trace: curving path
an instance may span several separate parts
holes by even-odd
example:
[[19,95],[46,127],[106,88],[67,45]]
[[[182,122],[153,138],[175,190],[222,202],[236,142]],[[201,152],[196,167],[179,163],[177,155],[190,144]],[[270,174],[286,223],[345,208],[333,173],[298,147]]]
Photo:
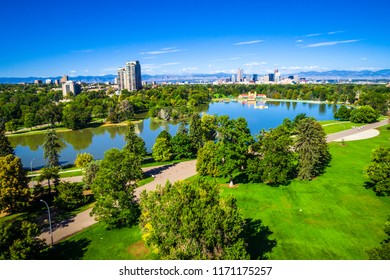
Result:
[[[155,189],[158,184],[164,185],[168,179],[171,183],[175,183],[177,181],[186,179],[196,174],[196,160],[184,162],[168,165],[155,167],[143,168],[143,171],[155,176],[155,180],[147,184],[136,189],[135,194],[138,199],[140,194],[143,190],[149,191]],[[89,209],[80,213],[73,218],[55,225],[54,226],[53,236],[54,244],[62,239],[80,231],[97,222],[89,215],[92,209]],[[340,141],[344,138],[351,137],[353,134],[356,141],[360,134],[363,135],[373,129],[388,124],[390,120],[385,120],[375,123],[366,125],[362,127],[347,130],[336,133],[330,134],[327,137],[327,142]],[[60,179],[64,181],[75,182],[82,182],[82,176],[77,176],[75,177],[66,178]],[[40,238],[44,238],[49,245],[50,243],[50,237],[49,232],[45,232],[38,237]]]
[[[158,184],[164,185],[168,179],[171,183],[175,183],[177,181],[186,179],[196,174],[196,160],[189,161],[183,162],[163,166],[143,168],[143,171],[155,176],[155,180],[136,189],[134,193],[138,199],[140,194],[143,190],[149,191],[155,189]],[[55,243],[96,223],[95,219],[90,216],[91,208],[78,214],[74,217],[60,223],[53,225],[53,241]],[[50,233],[46,230],[38,238],[45,239],[47,244],[51,243]],[[63,178],[62,181],[79,182],[82,180],[82,176],[75,176],[77,177]]]

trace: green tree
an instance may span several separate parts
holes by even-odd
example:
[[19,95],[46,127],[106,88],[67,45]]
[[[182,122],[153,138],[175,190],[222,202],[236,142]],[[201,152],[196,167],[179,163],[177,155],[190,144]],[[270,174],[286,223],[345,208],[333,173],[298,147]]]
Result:
[[100,160],[98,161],[93,161],[89,163],[85,169],[83,176],[83,182],[86,189],[90,189],[98,171],[100,166],[101,161]]
[[83,194],[83,189],[82,185],[78,183],[62,182],[57,186],[58,193],[59,194],[55,197],[54,202],[58,207],[69,210],[74,209],[79,206],[83,204],[85,200],[85,198]]
[[47,180],[48,190],[49,195],[51,192],[51,183],[52,181],[55,188],[59,183],[59,168],[58,166],[54,166],[52,167],[45,167],[40,170],[40,173],[38,179],[39,182],[44,182],[42,181]]
[[366,169],[366,174],[368,178],[372,184],[367,184],[372,187],[377,194],[389,196],[390,194],[390,147],[379,147],[373,151],[370,163]]
[[330,155],[326,141],[326,135],[321,125],[312,118],[305,118],[298,123],[297,130],[298,131],[296,139],[295,148],[298,154],[298,177],[303,180],[309,180],[321,174],[330,160]]
[[262,131],[259,136],[259,141],[258,145],[253,145],[252,151],[254,155],[253,158],[249,159],[247,170],[248,178],[249,180],[257,182],[261,181],[270,185],[275,185],[286,184],[292,177],[295,167],[295,157],[293,151],[291,150],[293,143],[290,132],[287,127],[282,125],[272,130],[268,131],[270,132]]
[[146,154],[146,149],[144,140],[139,136],[135,133],[135,128],[134,124],[129,124],[129,129],[125,137],[125,139],[126,143],[124,147],[124,150],[136,155],[140,156],[142,159]]
[[30,112],[29,112],[25,114],[24,119],[24,123],[25,127],[32,129],[32,128],[35,124],[35,114]]
[[85,168],[88,164],[94,160],[93,156],[91,154],[87,153],[80,153],[82,154],[77,154],[76,158],[74,163],[76,167],[81,168]]
[[379,112],[374,109],[369,105],[365,105],[351,111],[350,120],[355,123],[372,123],[377,121],[380,115]]
[[221,198],[217,185],[198,178],[196,182],[178,182],[172,185],[168,182],[164,187],[159,186],[156,191],[141,194],[141,216],[140,223],[142,228],[143,238],[153,251],[163,259],[180,259],[184,260],[209,259],[219,260],[228,259],[248,259],[249,255],[246,251],[244,240],[239,236],[242,232],[244,223],[236,204],[236,200],[231,197]]
[[50,167],[59,166],[59,151],[61,147],[59,143],[59,139],[53,128],[46,130],[44,142],[42,146],[44,154],[44,158],[47,162],[47,166]]
[[191,140],[185,127],[185,123],[181,121],[178,131],[171,141],[173,153],[174,153],[175,159],[190,158],[194,157],[191,149],[192,145],[191,144]]
[[62,119],[64,126],[73,130],[77,130],[87,126],[91,120],[91,109],[88,107],[83,106],[83,104],[73,101],[74,102],[69,102],[64,108],[62,114]]
[[27,221],[15,220],[10,221],[0,221],[0,260],[23,260],[38,259],[42,251],[47,247],[45,243],[36,237],[41,233],[37,225]]
[[193,154],[196,154],[199,149],[203,146],[203,135],[201,119],[199,115],[200,114],[193,114],[190,119],[190,121],[189,136],[192,144]]
[[372,260],[390,260],[390,218],[389,218],[384,227],[384,232],[386,233],[387,237],[387,238],[382,241],[380,246],[368,251],[369,257]]
[[197,157],[196,170],[201,175],[210,175],[216,177],[220,176],[219,169],[222,162],[222,155],[221,151],[223,147],[220,142],[215,143],[211,141],[209,141],[204,144],[204,146],[199,149]]
[[106,152],[103,160],[101,161],[100,166],[92,185],[92,189],[96,202],[91,213],[96,216],[97,220],[104,222],[108,228],[122,227],[132,225],[137,222],[139,215],[139,208],[134,195],[134,190],[136,187],[135,180],[142,178],[143,175],[140,158],[133,154],[115,149],[111,149]]
[[346,106],[342,105],[337,111],[334,115],[334,118],[338,119],[342,121],[346,121],[350,119],[351,113],[352,110],[347,108]]
[[27,204],[29,196],[28,181],[26,176],[26,172],[23,168],[20,158],[16,157],[12,154],[10,154],[0,158],[0,211],[5,211],[13,213],[23,208]]
[[161,162],[172,160],[174,156],[174,154],[171,142],[165,138],[157,138],[155,143],[152,148],[152,156],[155,161],[163,161]]
[[5,127],[6,131],[12,132],[17,131],[17,127],[18,129],[16,121],[12,120],[9,121],[5,123]]
[[14,151],[8,139],[5,135],[4,130],[0,129],[0,157],[3,157],[10,154],[14,155]]

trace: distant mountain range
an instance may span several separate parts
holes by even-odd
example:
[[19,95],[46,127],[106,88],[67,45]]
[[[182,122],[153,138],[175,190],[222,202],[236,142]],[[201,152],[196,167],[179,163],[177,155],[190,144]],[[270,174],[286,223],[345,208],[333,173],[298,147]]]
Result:
[[[374,71],[367,70],[359,71],[335,70],[322,72],[312,71],[295,73],[301,78],[320,80],[337,80],[341,79],[343,80],[347,79],[360,80],[390,80],[390,69],[382,69],[384,70]],[[182,82],[186,81],[191,82],[211,82],[223,78],[228,78],[233,75],[230,73],[216,73],[214,74],[188,74],[150,75],[146,74],[142,75],[142,80],[149,82],[153,81],[158,82]],[[58,76],[54,77],[0,77],[0,83],[4,84],[28,83],[32,83],[36,80],[42,80],[44,84],[46,79],[59,80],[62,76]],[[98,76],[79,76],[69,77],[70,80],[79,81],[89,83],[96,83],[113,82],[117,75],[109,74],[110,75]],[[283,76],[294,75],[292,74],[281,74]]]

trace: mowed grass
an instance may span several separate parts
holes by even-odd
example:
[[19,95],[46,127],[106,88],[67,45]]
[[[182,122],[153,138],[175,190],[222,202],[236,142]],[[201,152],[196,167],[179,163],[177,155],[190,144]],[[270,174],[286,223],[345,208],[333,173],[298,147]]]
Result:
[[326,134],[329,134],[339,132],[341,131],[350,129],[354,127],[359,127],[363,125],[363,124],[354,123],[347,121],[336,121],[332,120],[334,121],[326,121],[320,122]]
[[[276,241],[276,245],[266,257],[277,260],[308,259],[320,260],[325,259],[339,259],[343,260],[368,259],[366,251],[378,245],[385,237],[383,226],[390,212],[390,199],[385,197],[379,197],[371,190],[364,187],[365,180],[363,171],[370,161],[372,150],[381,145],[390,145],[390,129],[380,128],[381,134],[375,138],[359,141],[345,142],[345,147],[340,143],[330,143],[330,149],[333,159],[323,175],[311,181],[305,181],[293,180],[288,186],[272,187],[262,184],[245,184],[239,183],[237,188],[228,188],[226,183],[223,179],[218,180],[222,186],[222,195],[233,195],[236,199],[244,217],[262,221],[262,225],[268,227],[272,232],[269,238]],[[114,230],[107,230],[99,223],[59,243],[51,252],[48,259],[80,259],[91,260],[152,259],[158,258],[144,244],[141,237],[141,231],[138,226]],[[189,179],[193,181],[196,176]]]
[[98,223],[78,233],[54,246],[47,254],[47,259],[80,260],[135,260],[156,259],[156,256],[147,248],[145,246],[141,236],[141,230],[139,226],[135,226],[130,228],[108,230],[100,223]]
[[223,186],[223,195],[231,194],[236,198],[245,218],[260,219],[273,233],[270,238],[276,240],[277,244],[268,255],[269,259],[341,259],[345,260],[364,259],[368,258],[366,251],[378,245],[385,237],[383,227],[390,212],[390,198],[376,196],[372,190],[364,187],[365,178],[363,172],[370,160],[372,150],[381,145],[390,146],[390,131],[382,127],[380,136],[367,140],[347,142],[344,147],[339,143],[330,143],[330,150],[333,158],[330,165],[326,170],[325,174],[311,181],[303,181],[293,180],[289,186],[271,187],[261,184],[239,184],[238,188],[229,189]]

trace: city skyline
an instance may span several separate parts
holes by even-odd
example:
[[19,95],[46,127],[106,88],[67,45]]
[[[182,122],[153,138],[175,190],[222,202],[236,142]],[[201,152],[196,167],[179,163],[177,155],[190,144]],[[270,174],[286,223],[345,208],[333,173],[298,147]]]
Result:
[[0,24],[4,27],[4,41],[0,46],[0,77],[57,76],[61,75],[78,76],[115,74],[124,61],[138,60],[141,64],[143,74],[231,73],[236,74],[239,67],[246,73],[267,74],[277,69],[284,74],[311,71],[344,70],[377,70],[390,68],[390,39],[387,28],[390,24],[386,12],[390,4],[385,1],[374,0],[368,5],[362,1],[296,1],[284,1],[260,3],[239,3],[232,1],[200,1],[183,3],[176,1],[150,2],[146,5],[139,2],[129,3],[122,1],[116,2],[114,7],[94,1],[67,1],[66,5],[44,1],[33,3],[23,0],[16,3],[8,2],[2,5],[7,13],[0,20]]

